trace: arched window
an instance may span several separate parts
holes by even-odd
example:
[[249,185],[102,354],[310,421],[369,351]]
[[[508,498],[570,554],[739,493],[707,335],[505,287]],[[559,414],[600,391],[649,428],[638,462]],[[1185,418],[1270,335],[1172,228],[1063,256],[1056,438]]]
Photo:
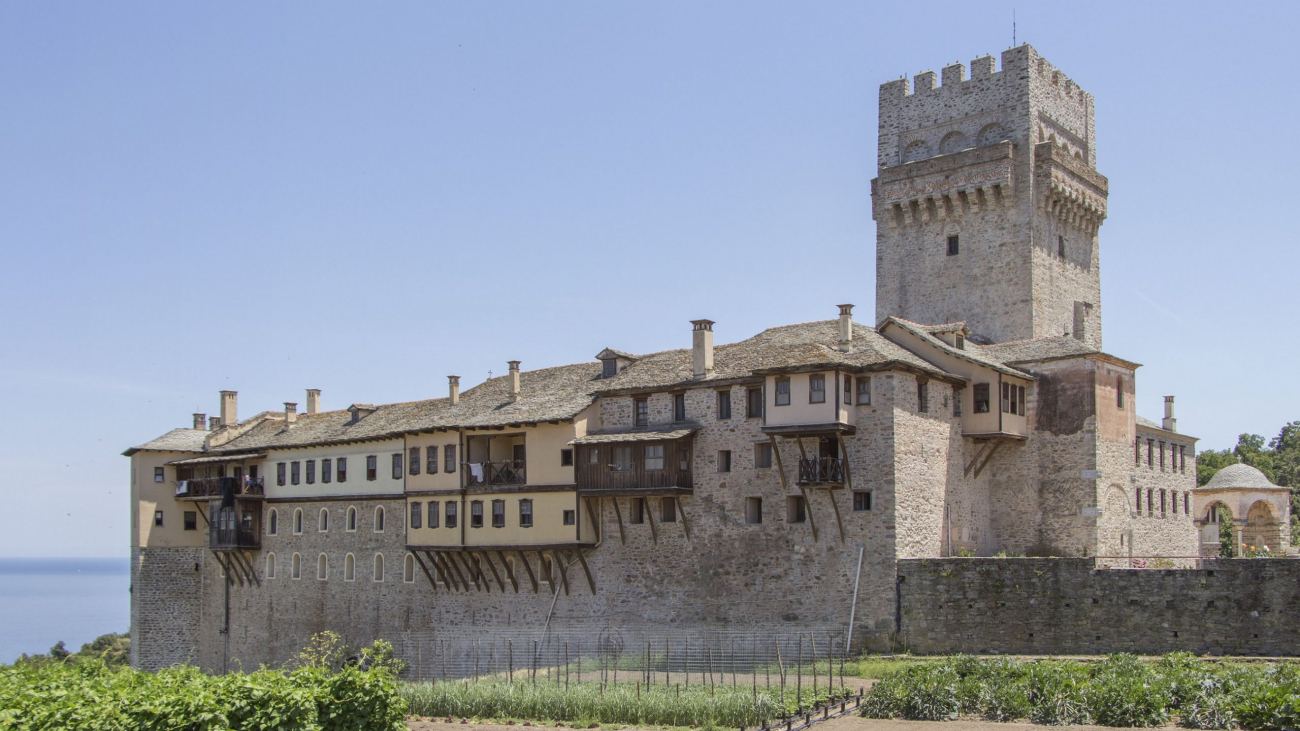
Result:
[[278,511],[273,508],[269,511],[268,522],[268,529],[267,531],[268,535],[276,535],[278,530]]
[[321,508],[319,515],[318,532],[328,532],[329,517],[329,513],[327,508]]
[[292,554],[291,567],[291,579],[300,579],[301,575],[301,556],[297,553]]
[[349,506],[346,515],[346,530],[350,532],[355,531],[357,527],[357,509],[353,506]]
[[266,558],[265,577],[269,579],[275,578],[276,572],[276,557],[274,553],[268,553]]
[[413,555],[408,553],[405,558],[403,572],[403,580],[407,583],[413,583],[415,580],[415,561]]
[[344,581],[353,581],[355,578],[355,560],[353,554],[349,553],[345,556],[344,575]]
[[375,508],[374,517],[374,532],[383,532],[385,528],[384,526],[385,522],[385,510],[383,506],[379,506]]
[[374,568],[373,581],[380,582],[384,580],[384,559],[382,554],[376,553],[374,560]]
[[318,556],[317,575],[318,580],[323,580],[327,579],[328,573],[328,559],[326,554],[322,553]]
[[293,530],[295,534],[301,534],[303,531],[303,513],[301,509],[295,509],[294,516],[294,525]]

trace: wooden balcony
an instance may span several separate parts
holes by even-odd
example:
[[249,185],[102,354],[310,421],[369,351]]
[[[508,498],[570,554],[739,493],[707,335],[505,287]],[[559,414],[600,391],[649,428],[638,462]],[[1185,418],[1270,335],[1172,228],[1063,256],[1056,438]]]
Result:
[[232,496],[260,499],[265,495],[262,477],[253,478],[247,477],[209,477],[176,481],[176,499],[206,500],[223,497],[223,491],[227,489]]
[[524,485],[527,481],[525,460],[509,460],[493,462],[462,463],[462,473],[464,477],[466,487],[483,486]]
[[798,462],[799,470],[797,484],[804,485],[841,485],[845,483],[845,467],[843,458],[823,457],[815,458],[801,458]]
[[233,507],[214,507],[209,518],[209,549],[216,551],[243,550],[260,550],[261,520],[261,505],[256,501],[241,499],[235,501]]
[[688,493],[693,491],[690,445],[688,439],[660,441],[641,441],[625,444],[614,442],[594,444],[578,444],[575,456],[575,480],[581,494],[590,496],[640,494],[667,494]]

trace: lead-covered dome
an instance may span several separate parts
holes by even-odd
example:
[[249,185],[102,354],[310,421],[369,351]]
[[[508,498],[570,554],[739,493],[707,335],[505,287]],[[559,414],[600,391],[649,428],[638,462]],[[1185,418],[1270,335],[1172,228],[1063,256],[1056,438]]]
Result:
[[1278,488],[1261,471],[1248,465],[1239,463],[1228,466],[1218,471],[1204,487],[1208,489],[1243,488],[1259,489]]

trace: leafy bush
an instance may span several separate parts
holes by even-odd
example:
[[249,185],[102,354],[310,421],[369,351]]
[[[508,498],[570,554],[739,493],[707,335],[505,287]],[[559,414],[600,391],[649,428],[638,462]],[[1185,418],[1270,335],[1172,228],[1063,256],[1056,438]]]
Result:
[[1025,680],[1031,711],[1029,717],[1035,723],[1051,725],[1066,725],[1090,723],[1085,692],[1089,678],[1087,669],[1078,663],[1064,662],[1039,662],[1029,664]]
[[1169,719],[1169,690],[1163,676],[1158,675],[1146,664],[1140,662],[1132,655],[1113,655],[1095,668],[1087,691],[1088,713],[1096,724],[1117,727],[1151,727],[1165,724]]
[[940,721],[957,719],[962,709],[960,688],[961,676],[956,668],[957,661],[945,661],[908,667],[887,676],[873,686],[864,698],[862,715],[871,718],[900,718],[910,720]]
[[1300,728],[1300,665],[1282,665],[1267,671],[1258,677],[1239,683],[1234,690],[1232,706],[1237,719],[1243,728],[1262,731],[1293,731]]

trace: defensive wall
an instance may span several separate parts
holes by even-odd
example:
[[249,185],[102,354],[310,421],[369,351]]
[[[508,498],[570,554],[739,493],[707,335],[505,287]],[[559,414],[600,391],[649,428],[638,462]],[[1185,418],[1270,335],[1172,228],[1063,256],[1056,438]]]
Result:
[[898,566],[899,647],[921,654],[1102,654],[1121,652],[1148,654],[1187,651],[1199,654],[1290,656],[1300,654],[1300,561],[1288,559],[1209,559],[1196,569],[1100,569],[1093,559],[952,558],[900,560]]

